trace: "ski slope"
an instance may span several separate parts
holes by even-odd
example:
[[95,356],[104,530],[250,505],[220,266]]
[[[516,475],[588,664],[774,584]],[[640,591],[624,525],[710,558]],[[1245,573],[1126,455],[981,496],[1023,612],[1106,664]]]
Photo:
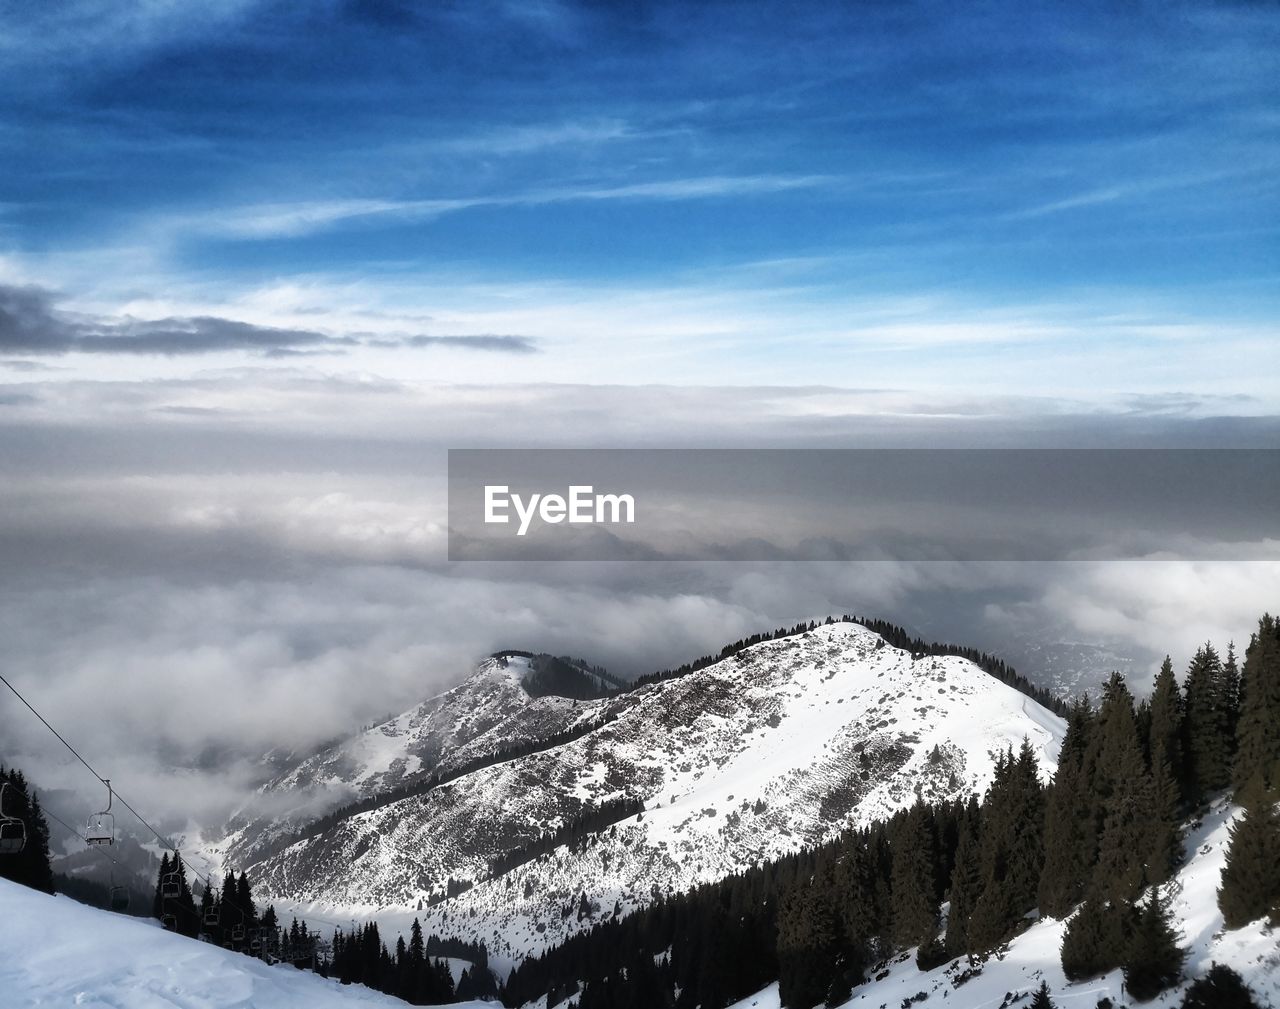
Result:
[[[1109,997],[1116,1006],[1138,1005],[1161,1009],[1178,1009],[1190,980],[1207,972],[1213,961],[1232,967],[1249,984],[1259,1005],[1280,1009],[1280,929],[1267,928],[1263,920],[1233,931],[1225,931],[1215,898],[1227,849],[1229,823],[1239,810],[1222,803],[1198,825],[1192,827],[1184,840],[1189,859],[1167,890],[1174,915],[1181,926],[1187,957],[1184,972],[1189,981],[1143,1004],[1124,996],[1122,971],[1070,984],[1061,971],[1059,953],[1066,922],[1044,918],[1008,944],[1007,950],[989,959],[978,975],[957,985],[956,981],[967,963],[963,958],[927,972],[917,970],[914,950],[895,959],[884,977],[859,986],[841,1009],[875,1009],[902,1006],[922,993],[927,997],[911,1004],[922,1009],[939,1005],[951,1009],[995,1009],[1010,1005],[1027,1005],[1043,979],[1047,982],[1057,1009],[1094,1009],[1102,998]],[[776,983],[737,1004],[730,1009],[781,1009]]]
[[[72,1009],[291,1009],[404,1008],[404,1002],[356,985],[347,986],[289,966],[272,966],[222,948],[163,931],[157,923],[97,910],[62,896],[52,897],[0,879],[0,1005],[5,1009]],[[464,1009],[494,1009],[488,1002],[458,1003]]]

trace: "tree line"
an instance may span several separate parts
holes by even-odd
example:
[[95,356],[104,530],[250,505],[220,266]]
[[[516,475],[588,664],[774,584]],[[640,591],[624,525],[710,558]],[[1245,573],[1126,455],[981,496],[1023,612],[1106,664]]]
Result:
[[489,863],[489,876],[493,878],[503,875],[545,854],[549,854],[562,845],[573,845],[590,835],[615,826],[619,821],[644,814],[644,802],[639,799],[624,797],[606,801],[583,810],[578,816],[569,819],[556,830],[545,832],[532,842],[494,857]]
[[566,729],[560,732],[504,747],[454,767],[392,790],[382,791],[344,805],[308,823],[298,830],[256,846],[253,850],[253,859],[260,862],[295,844],[315,837],[331,829],[339,823],[362,813],[381,808],[411,797],[421,796],[479,770],[555,748],[577,740],[609,723],[614,716],[607,717]]
[[883,620],[845,614],[840,616],[829,616],[820,624],[814,620],[751,635],[725,646],[716,655],[709,654],[675,668],[663,670],[636,678],[630,689],[685,676],[720,662],[758,644],[810,632],[820,626],[841,623],[857,623],[881,636],[890,645],[910,652],[915,656],[957,656],[971,661],[985,672],[1036,701],[1049,710],[1065,716],[1068,704],[1052,692],[1034,685],[1003,660],[971,647],[929,641],[912,635],[904,628]]
[[20,831],[15,825],[12,830],[13,837],[23,836],[24,843],[19,851],[0,853],[0,877],[46,893],[55,892],[49,848],[50,838],[49,828],[38,797],[20,770],[6,768],[0,763],[0,786],[3,790],[3,804],[0,811],[12,824],[16,821],[22,825]]

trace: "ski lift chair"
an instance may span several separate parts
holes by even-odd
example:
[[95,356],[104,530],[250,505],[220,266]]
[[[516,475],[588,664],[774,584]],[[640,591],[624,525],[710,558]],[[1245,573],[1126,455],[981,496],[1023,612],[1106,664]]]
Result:
[[92,845],[113,844],[115,835],[114,815],[111,811],[113,800],[113,793],[109,779],[105,781],[108,789],[108,802],[105,810],[90,815],[87,822],[84,837],[86,843]]
[[176,915],[166,914],[161,919],[163,927],[167,930],[176,931],[177,923]]
[[242,922],[233,926],[232,933],[232,939],[237,942],[243,941],[245,937],[245,929]]
[[163,899],[175,899],[180,897],[181,893],[181,888],[177,872],[167,874],[162,878],[161,889],[161,894]]
[[215,927],[219,925],[219,915],[217,910],[211,909],[205,913],[203,920],[205,926],[210,927]]
[[4,798],[6,791],[12,786],[8,781],[0,785],[0,855],[21,853],[25,846],[27,833],[25,821],[21,818],[4,813]]

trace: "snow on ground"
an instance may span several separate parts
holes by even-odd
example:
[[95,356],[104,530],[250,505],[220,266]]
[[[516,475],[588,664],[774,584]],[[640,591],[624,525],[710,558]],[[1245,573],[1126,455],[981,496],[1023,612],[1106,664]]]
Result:
[[[912,1004],[919,1009],[937,1006],[949,1009],[994,1009],[1006,1005],[1029,1005],[1031,993],[1045,980],[1059,1009],[1093,1009],[1101,998],[1109,996],[1118,1007],[1135,1003],[1124,996],[1122,972],[1117,971],[1103,977],[1068,984],[1060,967],[1059,950],[1066,925],[1063,921],[1044,918],[1014,940],[1002,954],[989,960],[978,975],[957,986],[955,980],[967,965],[963,958],[926,973],[916,969],[914,951],[895,959],[884,977],[860,986],[842,1009],[877,1009],[882,1006],[898,1007],[922,993],[928,997]],[[1238,971],[1252,988],[1259,1005],[1280,1009],[1280,929],[1267,929],[1262,921],[1226,933],[1215,901],[1228,840],[1228,824],[1239,810],[1222,804],[1189,831],[1184,841],[1189,860],[1167,891],[1172,897],[1172,908],[1182,928],[1188,957],[1185,972],[1189,979],[1203,975],[1215,960]],[[780,1009],[776,983],[736,1004],[732,1009]],[[1170,1009],[1181,1005],[1186,983],[1142,1005]],[[1008,999],[1008,995],[1026,995],[1019,1003]]]
[[[350,1007],[403,1007],[405,1003],[357,985],[345,986],[290,966],[269,966],[259,960],[163,931],[155,922],[103,912],[66,898],[46,895],[0,879],[0,1004],[6,1009],[69,1009],[76,1006],[92,1009],[346,1009]],[[459,1003],[465,1009],[494,1009],[488,1002]]]

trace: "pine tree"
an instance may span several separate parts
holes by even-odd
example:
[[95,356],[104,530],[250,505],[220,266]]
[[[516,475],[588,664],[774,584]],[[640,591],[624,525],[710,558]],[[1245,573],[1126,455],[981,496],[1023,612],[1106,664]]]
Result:
[[214,898],[211,884],[202,888],[199,909],[199,918],[201,931],[207,935],[212,936],[215,926],[205,925],[206,919],[214,912]]
[[1041,986],[1037,990],[1030,1005],[1030,1009],[1057,1009],[1051,997],[1047,982],[1042,980]]
[[252,894],[252,887],[246,875],[243,871],[236,882],[235,893],[235,902],[241,914],[246,932],[257,926],[257,913]]
[[855,842],[834,868],[834,887],[832,898],[841,930],[841,943],[845,950],[842,974],[847,977],[850,986],[863,980],[866,966],[873,960],[877,952],[877,939],[884,930],[882,923],[889,912],[880,905],[876,862],[872,852],[864,842]]
[[1103,829],[1099,842],[1098,863],[1094,872],[1091,888],[1092,895],[1109,900],[1133,900],[1157,874],[1148,864],[1153,846],[1152,836],[1156,815],[1155,785],[1144,766],[1135,741],[1119,768],[1121,772],[1116,788],[1105,804]]
[[1132,930],[1132,908],[1124,902],[1109,903],[1089,898],[1069,921],[1061,947],[1061,964],[1065,975],[1071,982],[1100,975],[1120,967]]
[[152,912],[152,916],[157,919],[163,920],[169,912],[167,908],[168,900],[162,893],[167,878],[171,872],[171,865],[167,850],[163,855],[159,869],[154,894]]
[[1178,938],[1168,903],[1157,886],[1134,920],[1133,932],[1126,947],[1123,967],[1126,991],[1140,1001],[1148,1001],[1180,980],[1186,953],[1178,946]]
[[1260,1009],[1250,990],[1238,973],[1227,966],[1214,963],[1206,974],[1192,983],[1189,987],[1182,1005],[1182,1009]]
[[1242,680],[1236,657],[1234,642],[1230,641],[1228,645],[1227,653],[1223,661],[1221,684],[1221,695],[1222,705],[1226,714],[1227,732],[1230,756],[1234,762],[1239,717],[1242,698]]
[[1237,791],[1236,799],[1241,802],[1268,797],[1273,801],[1280,801],[1280,621],[1268,614],[1263,616],[1245,654],[1241,705],[1238,726],[1234,781]]
[[1187,761],[1188,793],[1194,805],[1202,803],[1210,794],[1226,787],[1230,780],[1230,753],[1232,745],[1228,735],[1228,713],[1222,694],[1222,664],[1212,644],[1205,643],[1197,652],[1189,665],[1185,681],[1186,709],[1184,732]]
[[1084,698],[1072,706],[1054,781],[1046,796],[1044,836],[1045,861],[1038,887],[1038,903],[1042,913],[1057,918],[1065,918],[1084,896],[1097,853],[1096,802],[1088,787],[1085,762],[1089,731],[1094,717],[1088,699]]
[[1274,804],[1267,800],[1252,800],[1230,829],[1230,841],[1218,896],[1218,904],[1228,928],[1237,928],[1271,913],[1280,899],[1280,816]]
[[184,863],[179,852],[175,852],[174,857],[170,864],[171,873],[176,875],[179,888],[178,898],[169,900],[169,911],[176,919],[175,930],[181,934],[194,939],[199,933],[200,924],[193,895],[188,880]]
[[950,906],[948,914],[945,947],[950,956],[957,956],[969,950],[968,927],[973,908],[981,892],[980,841],[980,812],[976,797],[971,797],[960,820],[957,845],[949,895]]
[[928,807],[918,802],[902,820],[892,841],[891,891],[893,895],[892,918],[892,937],[895,945],[905,948],[929,942],[936,935],[938,910],[935,895],[933,832]]
[[778,918],[779,992],[782,1004],[790,1009],[807,1009],[823,1001],[831,987],[834,965],[839,953],[839,923],[822,886],[807,885],[792,890],[784,897]]
[[25,843],[20,851],[0,856],[0,878],[5,878],[45,893],[54,893],[54,888],[50,852],[50,833],[37,795],[29,786],[23,774],[17,770],[6,771],[0,764],[0,787],[6,782],[9,787],[4,790],[4,814],[22,821],[25,828]]
[[1182,740],[1184,716],[1183,701],[1173,669],[1171,658],[1166,656],[1155,679],[1150,704],[1149,763],[1153,770],[1162,762],[1167,763],[1169,774],[1179,783],[1185,779],[1184,758]]
[[1098,843],[1098,854],[1089,889],[1091,896],[1103,900],[1132,900],[1146,884],[1161,874],[1150,867],[1158,831],[1163,825],[1157,801],[1155,785],[1143,759],[1131,695],[1118,674],[1113,674],[1103,703],[1096,740],[1095,790],[1099,797],[1102,822]]
[[1036,906],[1038,887],[1044,864],[1043,842],[1044,800],[1034,752],[1025,739],[1016,758],[1011,750],[997,760],[994,779],[982,807],[981,856],[981,892],[969,920],[967,938],[971,949],[977,951],[991,949],[1009,936],[1026,914]]

